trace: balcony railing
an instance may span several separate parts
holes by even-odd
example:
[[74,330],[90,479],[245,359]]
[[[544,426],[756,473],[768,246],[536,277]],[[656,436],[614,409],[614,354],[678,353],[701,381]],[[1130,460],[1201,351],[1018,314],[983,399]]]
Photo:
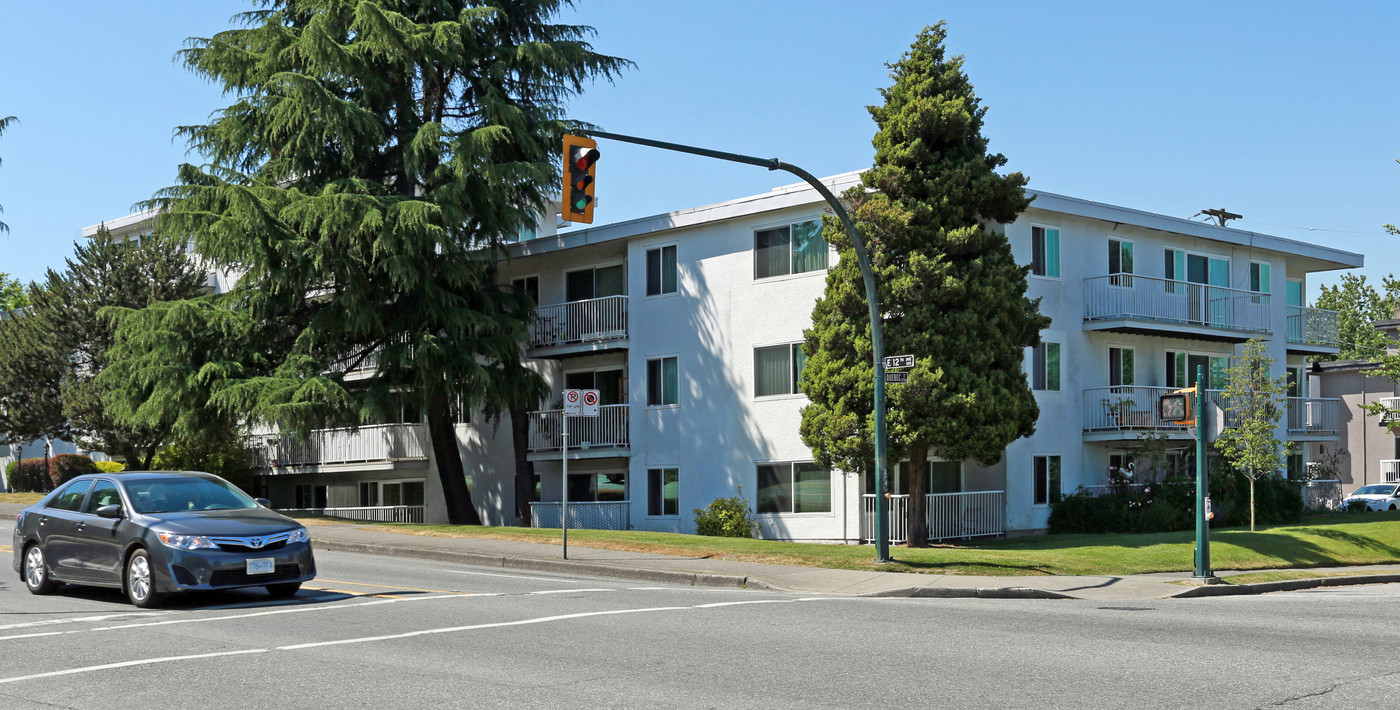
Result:
[[1400,460],[1381,460],[1380,462],[1382,481],[1386,483],[1396,483],[1400,482]]
[[530,326],[530,347],[539,348],[626,339],[628,335],[628,296],[618,295],[539,307]]
[[[1185,431],[1186,426],[1161,420],[1157,405],[1159,396],[1173,392],[1173,387],[1117,386],[1113,387],[1091,388],[1083,390],[1083,427],[1085,431],[1143,430],[1150,431],[1160,430]],[[1210,390],[1206,394],[1218,396],[1218,391]]]
[[425,506],[385,506],[282,509],[278,511],[295,517],[299,514],[321,515],[329,517],[360,521],[377,522],[423,523],[425,519]]
[[1335,347],[1339,345],[1338,312],[1298,306],[1287,306],[1287,339],[1289,343]]
[[1390,398],[1380,398],[1379,403],[1386,408],[1386,412],[1381,416],[1381,424],[1384,426],[1390,426],[1400,424],[1400,397],[1392,397]]
[[[975,492],[928,494],[926,516],[930,541],[1000,535],[1005,533],[1005,495],[1003,491],[979,491]],[[908,542],[908,495],[889,495],[889,530],[890,544],[902,544]],[[861,537],[864,542],[871,543],[875,541],[876,495],[862,495]]]
[[1129,274],[1109,275],[1084,279],[1086,321],[1115,320],[1136,320],[1255,332],[1269,332],[1270,294]]
[[[629,530],[628,517],[629,501],[593,501],[570,502],[568,506],[569,527],[573,529]],[[562,517],[562,502],[531,502],[530,506],[531,516],[531,526],[537,528],[560,528]]]
[[1318,434],[1337,434],[1340,430],[1341,399],[1319,398],[1287,397],[1288,432],[1295,435]]
[[365,426],[354,429],[332,429],[314,430],[305,441],[291,436],[275,437],[255,448],[259,467],[326,464],[427,458],[428,440],[425,424],[386,424]]
[[[569,417],[569,449],[620,448],[629,446],[629,421],[628,416],[629,404],[601,405],[598,417]],[[533,411],[529,415],[530,424],[529,451],[557,451],[562,447],[563,410]]]

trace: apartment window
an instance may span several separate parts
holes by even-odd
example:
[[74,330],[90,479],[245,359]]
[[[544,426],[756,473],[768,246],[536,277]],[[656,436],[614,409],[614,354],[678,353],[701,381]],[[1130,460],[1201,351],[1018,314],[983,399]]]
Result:
[[649,468],[648,473],[648,516],[679,516],[679,468]]
[[671,356],[647,360],[647,404],[651,406],[672,405],[678,404],[678,364],[677,357]]
[[376,482],[361,482],[358,487],[359,489],[359,506],[364,507],[374,507],[379,505],[379,484]]
[[1061,495],[1061,457],[1057,455],[1035,455],[1033,461],[1033,504],[1037,506],[1044,506],[1059,502]]
[[566,301],[572,302],[625,294],[626,290],[625,269],[621,264],[565,272]]
[[1033,357],[1032,382],[1034,390],[1060,391],[1060,344],[1052,342],[1043,342],[1033,348]]
[[299,484],[294,487],[294,507],[300,509],[315,508],[319,509],[328,507],[327,486],[319,485]]
[[1304,480],[1306,477],[1306,466],[1302,453],[1293,453],[1288,455],[1287,460],[1287,478],[1290,480]]
[[[927,461],[924,468],[925,484],[925,492],[930,494],[953,493],[961,493],[961,461]],[[909,494],[911,464],[906,461],[892,467],[889,474],[889,493],[895,495]],[[866,494],[873,495],[875,482],[872,476],[863,477]]]
[[1286,368],[1287,383],[1286,397],[1305,397],[1305,381],[1303,377],[1303,367],[1298,367],[1290,366]]
[[647,270],[646,281],[646,295],[651,296],[676,293],[677,289],[677,276],[676,245],[671,245],[647,250],[646,255]]
[[1198,367],[1204,368],[1206,378],[1206,388],[1223,389],[1228,381],[1228,370],[1231,359],[1227,356],[1217,356],[1168,351],[1166,355],[1166,383],[1168,387],[1181,388],[1196,386],[1196,371]]
[[539,303],[539,277],[536,275],[512,279],[511,283],[512,289],[518,292],[529,296],[537,306]]
[[1059,237],[1060,233],[1058,229],[1032,226],[1032,271],[1033,275],[1055,278],[1060,278],[1060,256]]
[[1304,285],[1302,281],[1288,280],[1286,283],[1286,306],[1302,307],[1304,304]]
[[757,467],[757,512],[761,514],[782,513],[831,513],[831,494],[830,471],[810,462],[791,463],[762,464]]
[[1251,291],[1262,293],[1270,293],[1270,265],[1266,263],[1256,262],[1250,262],[1250,282],[1249,287]]
[[755,278],[758,279],[824,270],[828,267],[829,250],[827,244],[821,236],[821,224],[819,220],[810,220],[756,231],[754,240]]
[[1110,238],[1108,242],[1109,253],[1108,254],[1109,264],[1110,284],[1116,286],[1123,286],[1132,287],[1132,278],[1123,274],[1134,274],[1133,242]]
[[1111,386],[1133,386],[1135,377],[1135,352],[1132,348],[1109,347],[1109,382]]
[[626,382],[621,368],[611,368],[607,369],[572,371],[564,373],[564,389],[594,389],[599,391],[599,402],[600,406],[606,406],[626,403]]
[[585,473],[581,474],[569,474],[569,500],[573,502],[621,502],[627,500],[626,481],[626,473]]
[[424,506],[424,481],[384,482],[380,484],[382,505],[389,506]]
[[755,397],[759,397],[800,393],[799,385],[801,373],[806,363],[801,342],[792,344],[755,348],[754,353]]

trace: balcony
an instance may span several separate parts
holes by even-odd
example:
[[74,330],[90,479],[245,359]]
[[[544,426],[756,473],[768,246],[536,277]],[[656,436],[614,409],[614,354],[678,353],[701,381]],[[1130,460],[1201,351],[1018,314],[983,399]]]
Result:
[[1338,312],[1298,306],[1287,306],[1287,343],[1289,352],[1309,354],[1336,354],[1339,350]]
[[314,430],[306,440],[291,436],[272,436],[253,448],[257,467],[270,474],[310,473],[319,471],[328,466],[340,468],[386,470],[400,467],[404,461],[417,466],[426,465],[429,447],[426,424],[383,424],[350,428]]
[[1388,427],[1400,427],[1400,397],[1392,397],[1388,398],[1380,398],[1379,403],[1386,408],[1386,412],[1381,417],[1381,425]]
[[1400,460],[1380,460],[1382,482],[1389,483],[1400,483]]
[[[1090,388],[1083,390],[1083,428],[1085,440],[1100,441],[1134,439],[1145,433],[1163,434],[1175,438],[1190,438],[1189,427],[1161,420],[1157,405],[1158,399],[1161,395],[1172,393],[1173,387],[1117,386],[1113,387]],[[1219,399],[1219,391],[1209,390],[1206,396]]]
[[[598,417],[569,416],[569,437],[568,442],[571,458],[597,458],[623,456],[629,455],[629,404],[601,405]],[[528,451],[530,460],[560,460],[564,418],[563,410],[532,411],[529,415],[529,436]]]
[[539,307],[529,329],[529,356],[534,357],[556,357],[627,348],[628,337],[628,296],[618,295]]
[[1287,426],[1289,439],[1312,441],[1334,440],[1339,437],[1340,429],[1341,399],[1318,398],[1287,397]]
[[1084,330],[1163,335],[1229,342],[1241,342],[1269,332],[1270,294],[1129,274],[1117,274],[1084,279]]

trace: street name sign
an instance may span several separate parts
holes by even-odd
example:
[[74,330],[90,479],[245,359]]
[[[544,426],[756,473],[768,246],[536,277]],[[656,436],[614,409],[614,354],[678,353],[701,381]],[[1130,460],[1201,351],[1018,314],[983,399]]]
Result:
[[915,360],[914,355],[903,355],[889,356],[884,358],[884,366],[888,369],[911,368],[915,365]]
[[904,384],[908,382],[908,377],[909,373],[905,372],[890,372],[888,371],[884,373],[886,383],[892,383]]

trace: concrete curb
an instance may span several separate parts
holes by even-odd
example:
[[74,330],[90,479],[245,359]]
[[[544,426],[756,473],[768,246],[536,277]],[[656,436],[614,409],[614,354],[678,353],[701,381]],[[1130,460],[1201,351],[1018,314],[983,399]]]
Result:
[[867,594],[861,596],[875,598],[970,598],[993,599],[1077,599],[1078,597],[1053,591],[1024,587],[978,588],[932,587],[910,587]]
[[313,537],[315,549],[333,551],[395,556],[515,570],[594,576],[652,582],[659,582],[722,588],[774,590],[779,589],[757,579],[743,576],[637,568],[557,559],[504,556],[449,550],[392,545],[381,545],[329,540]]
[[1169,598],[1192,598],[1257,594],[1328,587],[1356,586],[1375,584],[1400,583],[1400,574],[1378,574],[1376,575],[1364,575],[1325,577],[1239,585],[1225,584],[1214,584],[1188,588],[1180,593],[1174,594]]

